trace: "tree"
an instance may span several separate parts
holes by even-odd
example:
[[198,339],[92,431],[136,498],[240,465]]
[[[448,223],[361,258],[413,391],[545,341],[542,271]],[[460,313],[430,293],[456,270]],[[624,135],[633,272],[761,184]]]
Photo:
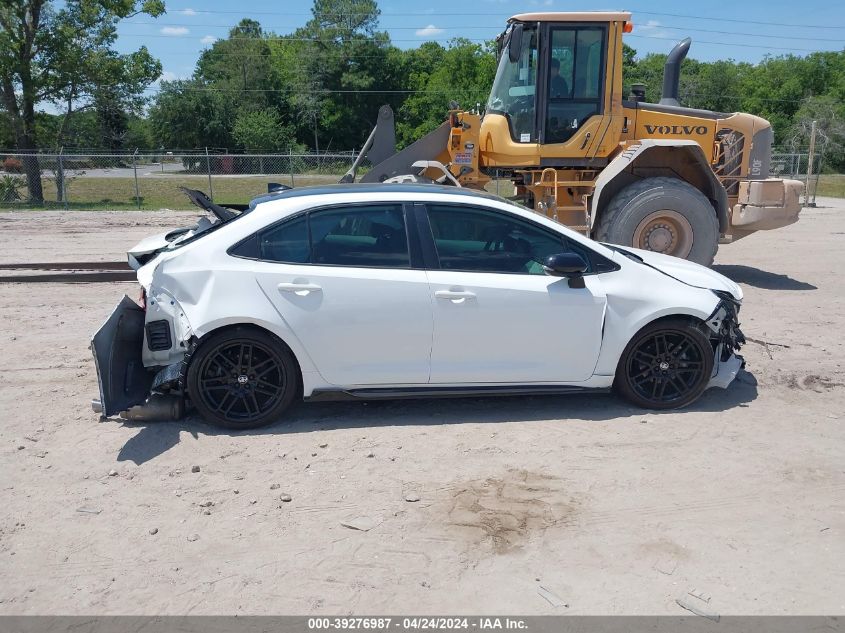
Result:
[[411,143],[434,129],[446,119],[450,102],[455,100],[462,108],[471,109],[486,104],[495,74],[496,61],[494,41],[483,45],[456,37],[445,49],[438,44],[429,43],[410,53],[411,57],[409,64],[412,70],[409,74],[410,87],[416,92],[408,96],[400,109],[397,126],[398,145],[402,146]]
[[193,78],[217,89],[227,92],[229,97],[240,99],[239,108],[259,110],[269,106],[280,107],[284,102],[280,95],[277,75],[272,66],[271,49],[267,35],[256,20],[244,19],[230,31],[227,39],[217,40],[212,46],[201,53]]
[[820,158],[819,166],[827,162],[829,166],[839,170],[845,167],[845,104],[840,100],[832,96],[823,96],[807,98],[797,112],[790,130],[792,146],[799,151],[808,148],[810,141],[812,122],[816,121],[816,151]]
[[286,57],[291,65],[286,77],[290,91],[289,101],[295,114],[298,138],[310,141],[316,148],[332,146],[350,147],[363,142],[374,122],[380,105],[387,103],[396,108],[401,104],[401,57],[390,43],[387,33],[377,31],[379,10],[375,0],[315,0],[312,10],[312,17],[305,26],[281,41],[279,57]]
[[237,113],[238,105],[228,93],[215,90],[210,86],[196,79],[163,82],[155,103],[150,110],[149,116],[153,137],[157,144],[173,149],[193,149],[206,147],[223,148],[231,147],[234,143],[231,132]]
[[295,144],[294,132],[292,127],[284,125],[277,111],[269,108],[262,110],[246,112],[239,115],[235,122],[232,132],[234,138],[246,151],[253,152],[287,150],[292,148]]
[[111,102],[127,105],[161,74],[161,66],[144,47],[127,55],[120,55],[111,48],[117,37],[117,24],[123,19],[143,12],[155,17],[165,12],[163,0],[67,0],[58,8],[49,0],[4,0],[0,8],[0,98],[12,124],[17,150],[30,155],[24,162],[30,199],[38,204],[43,201],[39,164],[35,152],[38,140],[36,134],[36,106],[44,101],[65,105],[65,125],[58,131],[61,136],[73,112],[93,106],[96,91],[108,85]]

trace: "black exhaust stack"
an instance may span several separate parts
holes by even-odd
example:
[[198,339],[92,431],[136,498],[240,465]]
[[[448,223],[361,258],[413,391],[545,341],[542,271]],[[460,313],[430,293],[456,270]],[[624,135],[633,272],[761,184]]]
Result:
[[669,54],[665,63],[662,93],[662,97],[659,103],[662,105],[679,106],[678,95],[679,91],[680,73],[681,64],[688,52],[691,45],[691,38],[688,37],[678,43]]

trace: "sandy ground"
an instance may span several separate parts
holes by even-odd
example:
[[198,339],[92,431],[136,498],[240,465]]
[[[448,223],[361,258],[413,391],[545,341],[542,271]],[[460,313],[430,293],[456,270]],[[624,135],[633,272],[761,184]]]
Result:
[[[692,590],[711,596],[708,608],[722,614],[844,614],[845,599],[845,203],[825,199],[823,208],[805,210],[798,224],[720,248],[717,268],[744,287],[743,329],[753,341],[744,350],[750,374],[724,391],[711,391],[689,410],[667,413],[636,411],[611,396],[587,396],[299,405],[285,423],[250,433],[223,432],[196,420],[146,424],[99,423],[89,404],[98,389],[87,341],[125,291],[135,295],[135,284],[0,284],[0,608],[0,614],[322,614],[355,613],[685,614],[674,599]],[[164,227],[184,225],[194,214],[169,212],[0,213],[0,262],[115,260],[135,241]],[[341,525],[359,516],[373,527],[362,532]]]

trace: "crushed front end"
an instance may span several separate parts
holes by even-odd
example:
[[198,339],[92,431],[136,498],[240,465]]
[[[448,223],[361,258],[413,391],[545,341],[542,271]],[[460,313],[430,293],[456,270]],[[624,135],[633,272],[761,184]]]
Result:
[[720,300],[712,314],[708,318],[706,323],[711,332],[711,341],[714,347],[714,369],[708,387],[716,387],[725,388],[734,380],[740,369],[744,368],[745,362],[742,356],[737,353],[746,340],[740,328],[738,318],[741,302],[727,292],[713,290]]

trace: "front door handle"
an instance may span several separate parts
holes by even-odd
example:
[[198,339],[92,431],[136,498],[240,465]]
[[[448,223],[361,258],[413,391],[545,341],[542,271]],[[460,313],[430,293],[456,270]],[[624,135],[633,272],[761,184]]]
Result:
[[459,304],[464,302],[468,299],[474,298],[476,296],[473,292],[465,291],[437,290],[434,294],[435,298],[449,300],[453,303]]
[[581,145],[580,150],[584,150],[591,137],[591,133],[587,132]]
[[288,283],[284,282],[278,284],[277,287],[280,292],[291,292],[301,296],[305,296],[313,292],[318,292],[322,291],[321,286],[315,284],[305,283]]

